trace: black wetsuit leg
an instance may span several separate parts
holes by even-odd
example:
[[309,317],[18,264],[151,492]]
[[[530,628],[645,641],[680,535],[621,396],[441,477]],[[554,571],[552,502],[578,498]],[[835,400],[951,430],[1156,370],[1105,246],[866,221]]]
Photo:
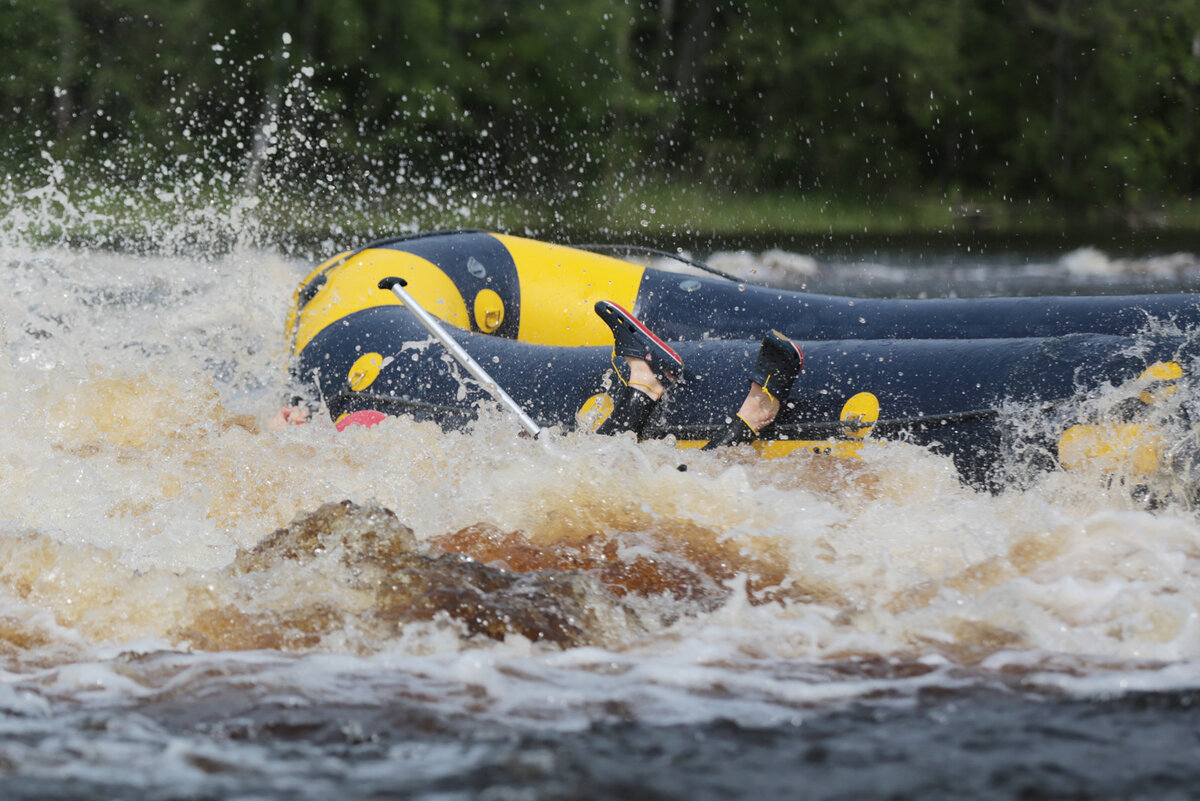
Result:
[[613,411],[597,428],[596,433],[607,435],[612,435],[632,430],[641,440],[641,432],[658,402],[647,395],[631,386],[624,384],[616,394]]

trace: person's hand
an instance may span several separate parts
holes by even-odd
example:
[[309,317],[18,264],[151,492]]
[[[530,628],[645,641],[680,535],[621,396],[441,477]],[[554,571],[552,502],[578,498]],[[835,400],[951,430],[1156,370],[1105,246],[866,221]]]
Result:
[[284,407],[279,410],[269,426],[274,430],[281,430],[290,425],[303,425],[309,422],[309,412],[306,406],[300,405]]

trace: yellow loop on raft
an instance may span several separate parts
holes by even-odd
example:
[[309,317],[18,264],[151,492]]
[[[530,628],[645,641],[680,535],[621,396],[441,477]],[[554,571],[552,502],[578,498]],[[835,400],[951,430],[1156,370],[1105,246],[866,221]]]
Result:
[[850,438],[862,440],[869,435],[880,414],[880,405],[878,399],[871,392],[860,392],[850,398],[842,408],[840,416],[844,435]]
[[377,378],[383,366],[383,356],[378,353],[372,352],[363,355],[354,362],[348,374],[348,381],[351,389],[356,392],[362,391],[372,385]]
[[505,310],[503,301],[499,294],[490,289],[482,289],[476,294],[473,305],[475,322],[479,329],[485,333],[491,333],[500,327],[504,319]]

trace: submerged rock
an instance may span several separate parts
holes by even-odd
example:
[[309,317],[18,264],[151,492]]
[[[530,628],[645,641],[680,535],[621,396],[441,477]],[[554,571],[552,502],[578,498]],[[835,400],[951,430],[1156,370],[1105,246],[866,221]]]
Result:
[[360,505],[345,501],[325,504],[276,531],[249,550],[240,552],[218,582],[209,584],[207,596],[193,599],[201,610],[176,634],[198,649],[316,648],[328,636],[354,636],[366,650],[384,645],[408,624],[442,619],[457,622],[466,637],[481,635],[500,641],[513,634],[563,647],[590,644],[613,644],[638,628],[632,614],[595,578],[581,571],[542,570],[520,573],[480,563],[466,555],[449,553],[435,555],[422,551],[413,534],[391,511],[373,503]]

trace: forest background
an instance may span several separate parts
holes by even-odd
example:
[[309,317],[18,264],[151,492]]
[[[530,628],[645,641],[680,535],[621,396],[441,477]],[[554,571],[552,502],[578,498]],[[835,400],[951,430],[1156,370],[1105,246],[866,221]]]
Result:
[[819,3],[754,0],[403,0],[297,0],[291,3],[203,0],[1,0],[0,10],[0,163],[10,198],[33,198],[48,182],[99,203],[136,205],[138,215],[154,214],[154,204],[253,204],[256,213],[278,225],[368,230],[402,219],[420,228],[478,223],[534,230],[667,228],[821,231],[1104,225],[1200,227],[1195,197],[1200,189],[1200,2],[1185,0],[837,0]]

